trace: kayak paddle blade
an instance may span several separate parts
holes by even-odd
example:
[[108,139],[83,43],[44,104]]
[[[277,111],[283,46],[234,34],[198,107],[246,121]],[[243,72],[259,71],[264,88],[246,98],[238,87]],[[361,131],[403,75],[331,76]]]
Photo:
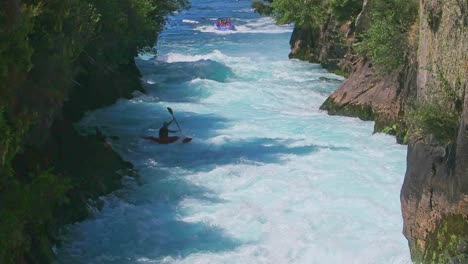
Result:
[[167,107],[168,112],[172,115],[173,115],[173,110],[169,107]]
[[192,141],[192,138],[186,137],[188,138],[185,138],[183,139],[183,143],[188,143]]

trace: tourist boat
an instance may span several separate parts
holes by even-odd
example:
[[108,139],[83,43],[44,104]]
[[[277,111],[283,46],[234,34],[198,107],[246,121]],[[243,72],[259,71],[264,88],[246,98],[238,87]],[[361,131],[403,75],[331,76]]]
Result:
[[216,29],[222,31],[232,30],[235,31],[236,29],[234,25],[232,24],[230,19],[228,18],[218,18],[215,24]]

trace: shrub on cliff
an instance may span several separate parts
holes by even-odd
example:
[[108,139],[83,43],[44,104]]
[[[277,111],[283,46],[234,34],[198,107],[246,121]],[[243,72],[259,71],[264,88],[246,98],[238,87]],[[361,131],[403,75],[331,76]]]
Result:
[[362,8],[363,4],[363,0],[328,0],[328,3],[330,12],[338,21],[343,22],[345,21],[354,19],[360,12]]
[[273,15],[278,23],[283,24],[294,23],[299,26],[310,23],[316,26],[320,26],[325,20],[327,16],[326,8],[322,0],[306,0],[302,1],[286,0],[273,0],[271,5],[273,9]]
[[459,114],[454,111],[447,111],[447,107],[440,102],[432,101],[418,102],[415,106],[415,108],[407,113],[407,118],[411,124],[412,128],[411,133],[413,137],[427,138],[428,136],[432,135],[442,144],[447,144],[452,143],[456,136],[459,123]]
[[318,28],[323,24],[326,18],[330,15],[334,17],[339,21],[343,22],[349,20],[351,20],[358,15],[362,7],[363,0],[328,0],[324,1],[314,0],[297,1],[289,0],[267,0],[263,1],[256,1],[251,5],[258,13],[267,15],[272,14],[276,21],[281,24],[295,23],[297,27],[306,24],[310,24]]
[[426,139],[432,136],[441,144],[445,145],[454,143],[458,131],[460,118],[463,107],[463,92],[459,78],[454,84],[450,84],[443,74],[439,70],[437,83],[432,84],[431,93],[427,95],[425,99],[421,99],[406,113],[406,122],[410,127],[410,133],[413,138],[417,138]]
[[410,26],[414,24],[417,18],[418,6],[418,2],[414,0],[398,0],[392,1],[382,0],[378,0],[373,3],[371,15],[371,20],[370,27],[367,32],[362,35],[362,42],[358,44],[357,51],[372,60],[372,62],[379,66],[386,71],[391,71],[403,65],[409,47],[408,42],[408,34]]

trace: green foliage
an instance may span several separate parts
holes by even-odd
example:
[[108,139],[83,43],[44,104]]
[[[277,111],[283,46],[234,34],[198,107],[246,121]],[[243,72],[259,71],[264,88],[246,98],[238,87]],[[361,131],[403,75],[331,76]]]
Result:
[[[55,222],[56,210],[67,201],[72,175],[58,176],[47,170],[49,161],[42,160],[40,156],[53,155],[49,153],[40,153],[22,158],[27,147],[25,138],[36,141],[37,146],[43,141],[55,117],[59,115],[65,102],[73,100],[71,93],[85,94],[76,105],[86,105],[91,96],[100,103],[114,100],[123,93],[120,89],[135,89],[127,80],[139,84],[138,73],[134,65],[134,58],[139,52],[153,47],[158,35],[167,21],[167,16],[187,6],[189,0],[27,0],[22,1],[4,0],[0,5],[0,232],[0,263],[51,263],[50,241],[51,233],[56,227]],[[84,190],[73,190],[75,200],[84,199],[91,196]],[[121,86],[105,84],[99,82],[103,79],[114,80]],[[97,183],[105,174],[93,174]],[[102,93],[106,98],[95,98]],[[89,110],[80,107],[79,111]]]
[[418,2],[413,0],[397,0],[393,1],[377,0],[374,4],[372,11],[371,22],[369,30],[363,36],[363,41],[357,47],[357,51],[372,60],[376,65],[380,66],[386,71],[391,71],[398,68],[404,63],[406,52],[408,49],[408,34],[410,26],[416,22],[418,7]]
[[[374,132],[376,133],[378,132],[390,135],[395,136],[397,143],[405,145],[408,144],[409,135],[408,130],[407,123],[406,125],[404,118],[395,120],[391,119],[383,119],[382,116],[379,116],[374,127]],[[389,122],[394,122],[393,124]]]
[[[0,69],[0,108],[3,109],[0,114],[0,164],[5,168],[21,147],[23,137],[34,122],[40,122],[46,119],[46,123],[50,122],[49,118],[59,111],[71,88],[75,85],[77,76],[96,75],[111,72],[118,76],[120,68],[132,63],[134,57],[138,52],[154,44],[157,35],[162,29],[166,20],[166,16],[188,5],[187,0],[169,0],[165,1],[151,0],[75,0],[25,1],[16,8],[15,1],[8,0],[0,9]],[[83,69],[89,69],[90,60],[95,67],[89,72]],[[30,117],[33,112],[36,118]]]
[[136,56],[138,52],[148,47],[152,47],[155,43],[157,35],[163,28],[166,21],[166,16],[179,9],[188,6],[188,2],[184,0],[159,1],[153,0],[124,0],[120,1],[86,0],[95,8],[99,18],[95,31],[96,37],[94,41],[87,48],[87,53],[90,59],[95,60],[98,64],[104,61],[108,64],[104,67],[109,67],[113,69],[116,65],[126,64]]
[[439,221],[434,232],[427,237],[426,247],[424,252],[417,252],[415,261],[422,263],[431,263],[435,264],[450,263],[468,263],[468,254],[467,250],[468,242],[468,219],[461,214],[453,214],[444,217]]
[[11,157],[15,155],[17,151],[11,150],[12,146],[12,141],[14,141],[14,134],[10,126],[7,122],[5,118],[3,109],[0,109],[0,141],[1,139],[0,146],[0,164],[2,168],[3,168],[7,167],[5,166],[10,163]]
[[328,0],[328,3],[330,12],[338,21],[343,22],[348,20],[353,19],[359,14],[362,8],[363,4],[363,0]]
[[252,6],[258,13],[268,15],[272,13],[276,20],[280,24],[294,23],[299,26],[309,23],[316,27],[321,26],[329,15],[331,15],[341,22],[348,20],[351,20],[358,15],[362,7],[363,0],[328,0],[324,1],[314,0],[297,1],[291,0],[268,0],[264,1],[257,1],[252,4]]
[[454,138],[455,138],[459,123],[459,115],[452,111],[447,111],[446,106],[439,103],[418,103],[414,110],[407,113],[411,123],[414,127],[413,134],[425,137],[429,135],[433,135],[443,144],[447,144],[453,142]]
[[[16,263],[18,257],[26,253],[23,251],[29,250],[34,240],[44,240],[39,245],[48,240],[49,229],[54,220],[54,211],[57,206],[67,202],[66,193],[70,187],[68,181],[57,176],[48,171],[40,171],[30,176],[31,180],[27,183],[11,182],[7,189],[2,190],[0,197],[2,202],[2,209],[0,212],[0,232],[2,235],[0,242],[0,260],[4,263]],[[47,254],[35,257],[37,262],[50,262],[52,256],[51,252]]]
[[40,12],[41,4],[33,5],[24,5],[21,10],[19,15],[15,12],[4,7],[2,2],[0,9],[0,95],[0,107],[10,103],[14,100],[16,84],[21,80],[25,78],[24,76],[33,66],[32,57],[34,49],[28,38],[30,34],[33,30],[35,19]]
[[408,130],[405,130],[403,134],[402,134],[400,138],[401,138],[401,141],[398,143],[405,145],[407,145],[409,142],[409,138],[410,134]]
[[338,75],[342,76],[346,78],[350,77],[349,76],[349,73],[346,71],[340,68],[335,68],[337,69],[331,69],[330,71],[335,74]]
[[402,65],[404,61],[404,50],[402,47],[404,38],[404,34],[401,33],[400,27],[390,23],[385,19],[374,21],[369,30],[364,36],[364,40],[357,49],[360,52],[364,54],[372,60],[375,64],[383,67],[386,71],[390,71]]
[[320,26],[325,20],[327,16],[326,8],[322,1],[318,0],[306,0],[302,1],[288,0],[274,0],[271,5],[273,9],[273,14],[277,22],[280,24],[295,23],[298,27],[307,23],[311,23],[315,26]]
[[430,95],[426,99],[416,102],[413,108],[407,111],[406,118],[411,130],[411,135],[415,137],[426,138],[432,134],[441,144],[449,144],[455,141],[459,125],[460,116],[462,109],[462,91],[460,82],[458,80],[453,87],[440,71],[439,72],[439,82]]
[[391,135],[396,135],[396,134],[398,130],[398,125],[396,124],[391,125],[393,126],[388,126],[384,128],[383,127],[382,133],[388,134]]
[[365,104],[355,105],[350,104],[342,105],[338,104],[333,98],[329,97],[320,107],[320,110],[327,110],[330,115],[339,115],[357,117],[363,120],[367,121],[371,120],[375,120],[375,114],[371,106]]
[[13,14],[7,13],[7,9],[0,8],[0,22],[2,26],[0,28],[0,37],[3,41],[0,41],[0,81],[4,81],[13,70],[20,71],[28,71],[32,66],[31,61],[31,57],[33,53],[33,49],[30,42],[26,41],[33,28],[35,18],[40,12],[41,4],[33,5],[24,6],[22,12],[22,19],[13,24],[12,20],[15,19]]
[[[405,61],[408,48],[408,34],[410,26],[414,24],[417,18],[418,10],[418,1],[414,0],[394,0],[390,1],[384,0],[376,0],[372,2],[371,22],[368,31],[361,36],[363,41],[356,46],[358,52],[372,60],[378,66],[385,71],[391,71],[401,66]],[[254,2],[253,7],[260,13],[271,13],[279,24],[295,23],[298,28],[304,25],[309,25],[318,30],[323,25],[328,17],[332,17],[340,22],[353,21],[362,10],[363,0],[328,0],[324,1],[314,0],[297,1],[291,0],[270,0],[272,1]]]
[[28,131],[30,126],[35,120],[35,115],[20,115],[20,118],[15,121],[17,122],[10,122],[7,120],[5,111],[0,107],[0,170],[10,170],[10,164],[12,160],[20,150],[22,146],[23,139],[25,135]]
[[[265,3],[261,1],[256,1],[251,4],[252,8],[254,8],[255,12],[256,12],[262,15],[270,15],[273,11],[271,6],[270,5]],[[266,2],[269,2],[271,5],[272,0],[270,0]]]

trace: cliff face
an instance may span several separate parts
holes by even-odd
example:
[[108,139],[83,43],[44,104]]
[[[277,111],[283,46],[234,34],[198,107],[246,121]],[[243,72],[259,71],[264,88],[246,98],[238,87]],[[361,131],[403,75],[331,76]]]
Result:
[[421,100],[436,96],[443,96],[443,92],[440,88],[445,82],[459,90],[463,103],[458,132],[452,144],[445,145],[430,137],[415,139],[410,141],[408,153],[408,167],[401,193],[402,210],[404,221],[404,234],[408,238],[413,259],[427,263],[468,263],[468,99],[467,83],[468,69],[468,61],[467,6],[466,2],[454,0],[440,1],[421,1],[420,14],[420,38],[418,52],[418,58],[419,66],[417,74],[417,98]]
[[319,63],[329,70],[333,71],[338,69],[341,59],[345,56],[347,49],[342,36],[346,34],[349,29],[346,25],[342,26],[331,16],[329,16],[326,23],[319,28],[312,25],[312,23],[307,24],[307,23],[299,27],[295,27],[290,40],[291,51],[288,58],[295,58],[315,63]]

